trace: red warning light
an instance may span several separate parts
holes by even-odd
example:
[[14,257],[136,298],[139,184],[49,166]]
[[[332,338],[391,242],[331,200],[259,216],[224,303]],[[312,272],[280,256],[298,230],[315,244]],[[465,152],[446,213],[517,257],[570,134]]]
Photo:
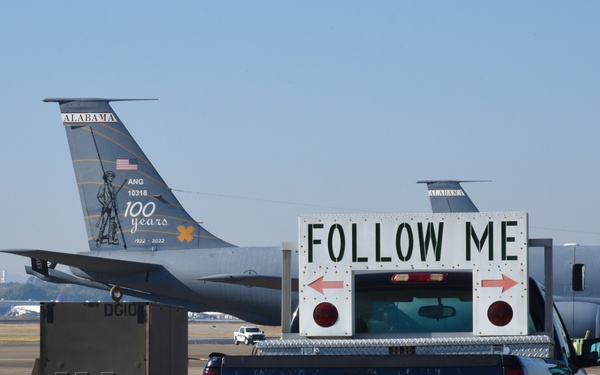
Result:
[[497,301],[492,303],[488,309],[487,314],[489,321],[496,326],[502,327],[505,326],[511,322],[513,318],[513,310],[511,306],[507,302],[501,301]]
[[415,273],[395,274],[392,277],[392,283],[415,282],[443,282],[447,281],[448,275],[447,273],[435,273],[417,272],[413,272]]
[[325,328],[333,326],[337,321],[339,316],[337,308],[332,304],[327,302],[323,302],[316,306],[313,312],[313,318],[317,325]]

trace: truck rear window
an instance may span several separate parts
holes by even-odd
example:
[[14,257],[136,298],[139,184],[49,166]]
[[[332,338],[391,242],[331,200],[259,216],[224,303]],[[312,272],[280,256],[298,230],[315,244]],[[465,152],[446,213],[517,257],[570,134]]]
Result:
[[472,306],[471,291],[466,295],[459,292],[455,293],[451,291],[443,290],[435,296],[420,294],[408,296],[401,293],[371,293],[360,296],[356,303],[357,332],[381,333],[386,332],[472,332]]
[[392,274],[388,273],[367,274],[356,275],[355,282],[355,310],[356,324],[355,329],[357,333],[375,333],[398,332],[413,333],[424,332],[472,332],[472,289],[470,273],[453,273],[449,279],[442,282],[410,282],[396,283],[392,282]]

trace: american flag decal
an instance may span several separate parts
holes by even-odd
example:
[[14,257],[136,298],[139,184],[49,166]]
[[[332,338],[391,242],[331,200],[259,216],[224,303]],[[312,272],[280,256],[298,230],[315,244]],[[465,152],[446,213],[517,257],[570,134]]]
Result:
[[118,158],[116,160],[116,168],[117,170],[128,171],[134,171],[138,169],[138,159]]

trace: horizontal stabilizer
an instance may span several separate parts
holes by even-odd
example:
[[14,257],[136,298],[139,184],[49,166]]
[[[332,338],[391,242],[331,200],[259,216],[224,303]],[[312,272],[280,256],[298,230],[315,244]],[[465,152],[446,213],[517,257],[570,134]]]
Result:
[[96,102],[100,101],[104,102],[125,101],[136,101],[155,100],[159,100],[156,98],[142,98],[138,99],[106,98],[70,98],[64,97],[66,98],[46,98],[41,101],[46,102],[54,102],[63,103],[76,101],[81,102]]
[[32,249],[12,249],[8,250],[1,250],[0,252],[4,252],[40,260],[75,267],[84,270],[116,274],[123,274],[147,272],[163,267],[158,264],[145,263],[125,260],[121,260],[105,258],[89,255],[74,254]]
[[55,269],[48,269],[47,275],[39,272],[35,270],[29,266],[25,266],[25,270],[27,274],[34,276],[44,281],[49,282],[61,284],[73,284],[109,291],[111,287],[106,284],[101,283],[90,280],[78,278],[69,274],[60,271]]
[[[214,275],[198,278],[196,280],[215,282],[220,282],[230,284],[235,284],[249,286],[260,287],[270,289],[281,290],[282,286],[281,276],[269,276],[250,274],[222,274],[220,275]],[[292,291],[298,291],[298,279],[292,279]]]
[[[110,290],[112,285],[81,278],[75,277],[69,274],[50,268],[47,270],[48,274],[43,274],[35,270],[29,266],[25,266],[26,273],[47,282],[63,284],[74,284],[106,291]],[[208,306],[198,303],[176,299],[123,287],[122,288],[123,293],[131,297],[149,300],[173,306],[182,306],[192,310],[193,311],[206,311]]]

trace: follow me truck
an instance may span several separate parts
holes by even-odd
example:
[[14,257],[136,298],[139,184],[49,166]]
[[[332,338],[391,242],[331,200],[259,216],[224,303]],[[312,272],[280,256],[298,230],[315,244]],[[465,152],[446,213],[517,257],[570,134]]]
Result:
[[[587,373],[581,367],[596,365],[595,341],[584,344],[584,356],[577,356],[558,313],[553,307],[551,290],[544,291],[540,284],[528,277],[528,247],[545,247],[546,286],[551,285],[552,240],[529,240],[527,213],[455,213],[450,214],[377,215],[334,215],[300,216],[299,221],[299,305],[288,334],[285,324],[281,339],[258,342],[253,356],[230,356],[214,353],[207,364],[204,374],[356,374],[491,374],[518,375]],[[284,309],[289,292],[284,289]]]

